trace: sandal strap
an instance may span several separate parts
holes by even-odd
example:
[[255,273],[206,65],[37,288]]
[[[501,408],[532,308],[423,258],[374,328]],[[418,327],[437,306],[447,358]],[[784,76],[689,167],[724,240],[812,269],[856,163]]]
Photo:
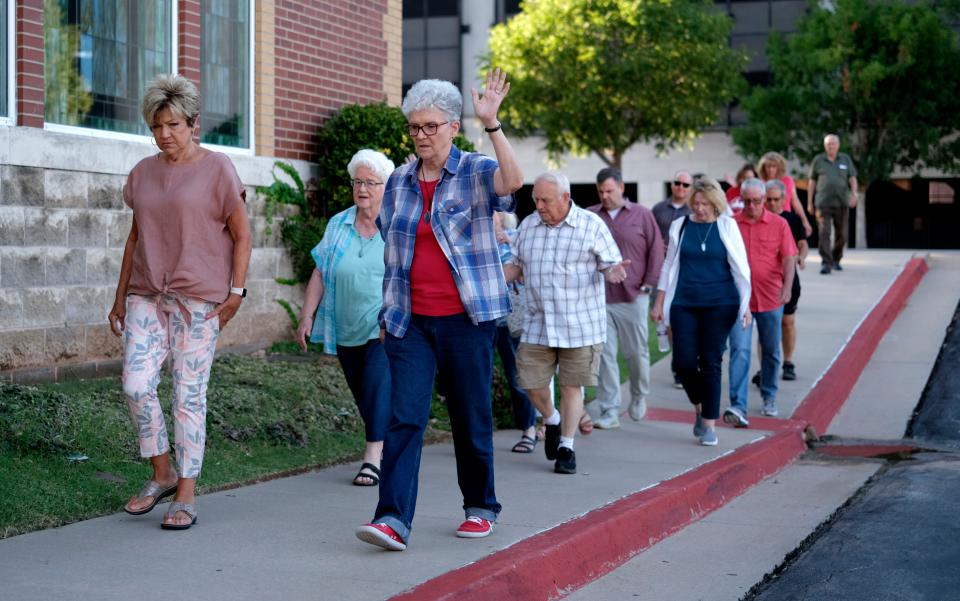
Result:
[[138,498],[152,497],[157,498],[159,494],[166,491],[169,487],[166,487],[152,480],[148,480],[143,486],[138,494]]
[[192,519],[196,518],[197,514],[193,504],[176,501],[170,503],[169,507],[165,515],[168,517],[173,518],[178,511],[181,511],[185,513]]
[[[360,472],[366,469],[372,472],[379,478],[381,475],[380,469],[376,466],[370,463],[364,462],[360,468]],[[365,476],[369,477],[369,475],[360,473],[359,476]]]

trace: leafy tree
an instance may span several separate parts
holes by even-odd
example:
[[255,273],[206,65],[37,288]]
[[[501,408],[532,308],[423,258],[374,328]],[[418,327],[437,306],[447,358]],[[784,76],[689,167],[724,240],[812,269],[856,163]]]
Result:
[[594,153],[607,164],[619,167],[624,153],[637,142],[655,142],[660,151],[693,141],[701,129],[716,123],[720,110],[733,98],[743,81],[737,76],[746,60],[726,44],[732,24],[727,16],[715,10],[709,0],[525,0],[520,13],[491,31],[490,52],[484,60],[486,68],[495,65],[506,69],[513,86],[501,112],[502,121],[521,137],[541,133],[546,139],[546,149],[553,160],[568,151],[581,155]]
[[51,122],[70,125],[79,125],[93,105],[93,96],[86,88],[83,78],[78,70],[76,57],[80,49],[80,33],[78,25],[63,23],[61,3],[53,0],[45,0],[44,4],[45,58],[44,62],[45,88],[45,119]]
[[768,88],[755,88],[743,102],[749,124],[733,131],[733,139],[743,154],[755,157],[771,148],[806,161],[822,150],[823,135],[831,132],[839,134],[845,150],[857,161],[859,177],[865,184],[887,178],[894,169],[917,170],[926,167],[955,171],[960,164],[960,139],[955,134],[960,128],[960,51],[955,33],[947,26],[941,14],[924,1],[910,4],[890,1],[834,0],[827,9],[814,2],[807,16],[798,24],[798,32],[788,39],[772,34],[767,49],[774,83]]

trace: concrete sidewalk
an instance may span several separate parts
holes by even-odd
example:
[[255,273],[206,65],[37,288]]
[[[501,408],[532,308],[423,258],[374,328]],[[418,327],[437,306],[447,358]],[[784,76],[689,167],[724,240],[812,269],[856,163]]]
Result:
[[[159,529],[160,509],[140,518],[119,514],[0,541],[0,596],[5,600],[126,599],[181,591],[206,599],[384,599],[512,546],[508,552],[472,565],[474,573],[494,558],[508,557],[527,571],[514,577],[535,579],[533,564],[515,559],[545,533],[567,532],[554,527],[579,517],[598,515],[597,508],[616,507],[619,500],[655,496],[670,482],[723,465],[735,451],[787,435],[788,420],[757,419],[749,430],[721,429],[718,448],[699,447],[689,431],[693,416],[682,390],[673,390],[668,361],[654,366],[650,419],[635,424],[626,419],[619,430],[598,432],[577,441],[578,475],[554,475],[539,446],[533,456],[509,453],[519,433],[502,431],[495,436],[498,498],[505,507],[492,537],[476,540],[455,539],[453,531],[463,518],[451,444],[433,445],[424,449],[417,515],[408,551],[391,554],[358,542],[353,535],[354,527],[369,520],[376,503],[376,490],[349,486],[356,466],[343,466],[200,497],[198,526],[186,532],[166,532]],[[851,251],[843,272],[820,277],[815,261],[801,275],[804,290],[798,316],[797,381],[784,383],[780,395],[781,415],[790,415],[913,254],[893,251]],[[908,308],[929,316],[960,295],[955,286],[944,285],[944,289],[912,297]],[[899,397],[915,396],[916,376],[889,383],[891,393],[902,383],[911,385]],[[924,320],[929,331],[919,332],[938,345],[935,319]],[[407,598],[438,598],[422,586]],[[695,508],[680,505],[674,511],[691,515]],[[897,353],[889,352],[883,360],[897,365]],[[938,275],[940,258],[934,257],[931,275]],[[752,412],[759,406],[759,394],[750,397]],[[727,472],[714,484],[723,489]],[[869,471],[860,469],[857,478],[866,478]],[[669,598],[700,598],[678,594]],[[542,598],[556,594],[544,589]],[[797,534],[809,526],[799,523]]]

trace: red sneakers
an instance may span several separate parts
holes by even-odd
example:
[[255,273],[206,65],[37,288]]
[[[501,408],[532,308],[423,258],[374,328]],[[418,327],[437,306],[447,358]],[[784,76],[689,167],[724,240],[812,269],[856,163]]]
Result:
[[405,550],[406,545],[400,536],[389,526],[383,523],[368,523],[358,528],[355,533],[358,539],[364,542],[381,547],[388,550],[397,551]]
[[465,520],[456,531],[456,536],[463,538],[482,538],[490,535],[493,529],[493,523],[483,518],[472,516]]

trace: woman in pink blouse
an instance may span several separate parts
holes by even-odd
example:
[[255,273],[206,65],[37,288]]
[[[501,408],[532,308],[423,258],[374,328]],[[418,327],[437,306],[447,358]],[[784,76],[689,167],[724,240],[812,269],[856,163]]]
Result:
[[[205,440],[206,392],[218,335],[236,313],[246,293],[244,285],[251,249],[250,228],[245,208],[245,191],[229,157],[200,147],[194,140],[201,101],[196,87],[181,75],[161,75],[146,89],[141,110],[160,152],[141,160],[130,173],[123,190],[124,201],[133,211],[132,227],[125,245],[115,301],[107,319],[115,335],[124,337],[123,388],[138,436],[141,456],[150,458],[154,475],[124,507],[126,512],[137,516],[149,512],[162,498],[176,494],[160,525],[163,529],[180,530],[190,528],[196,522],[195,487],[202,465]],[[170,445],[157,392],[161,368],[168,354],[172,357],[174,443],[176,471],[169,462]]]
[[768,152],[762,156],[757,165],[757,176],[765,182],[772,180],[778,180],[782,182],[786,189],[783,206],[783,211],[792,211],[801,218],[805,235],[809,237],[813,231],[796,191],[796,184],[792,177],[786,174],[786,165],[785,158],[777,152]]

